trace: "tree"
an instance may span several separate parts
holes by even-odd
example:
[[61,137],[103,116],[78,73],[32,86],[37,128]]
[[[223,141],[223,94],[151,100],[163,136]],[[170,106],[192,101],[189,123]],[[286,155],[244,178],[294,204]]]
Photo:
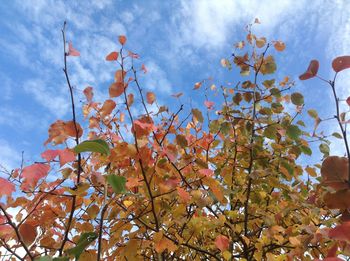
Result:
[[[281,52],[286,46],[280,41],[267,42],[266,38],[254,35],[249,24],[246,40],[237,43],[233,55],[220,61],[229,70],[239,70],[243,78],[233,87],[222,86],[218,88],[209,80],[201,80],[193,88],[204,94],[204,107],[186,109],[183,104],[173,113],[167,106],[157,104],[155,92],[143,92],[138,80],[139,74],[147,72],[147,68],[139,63],[139,55],[126,49],[126,36],[119,36],[120,49],[107,55],[106,59],[119,67],[109,88],[109,98],[102,103],[95,101],[92,86],[84,90],[86,101],[82,109],[88,127],[78,121],[75,110],[74,95],[68,72],[69,58],[81,55],[70,42],[67,47],[64,25],[62,32],[64,45],[64,71],[71,99],[72,121],[57,120],[50,127],[46,144],[60,145],[58,149],[48,149],[41,154],[44,161],[11,171],[6,178],[1,178],[0,231],[1,256],[6,259],[35,260],[169,260],[311,260],[319,258],[337,261],[336,254],[349,252],[349,224],[348,175],[348,158],[329,156],[327,140],[315,131],[311,134],[304,130],[305,123],[298,119],[304,104],[303,95],[297,92],[289,94],[295,83],[287,77],[280,80],[273,77],[277,68],[271,49]],[[322,141],[320,146],[325,158],[323,165],[303,167],[296,162],[299,157],[312,154],[309,142]],[[335,93],[338,121],[348,150],[344,117],[339,114],[339,101]],[[318,63],[313,61],[301,80],[317,76]],[[350,67],[347,56],[339,63],[335,62],[336,72]],[[297,109],[292,116],[284,110],[284,104],[291,102]],[[319,124],[321,120],[312,109],[308,114]],[[8,212],[12,208],[19,208],[18,213],[13,216]],[[320,168],[324,180],[316,178]],[[335,91],[335,80],[329,83]],[[173,96],[177,99],[183,94],[179,93]],[[207,98],[216,96],[215,102]]]

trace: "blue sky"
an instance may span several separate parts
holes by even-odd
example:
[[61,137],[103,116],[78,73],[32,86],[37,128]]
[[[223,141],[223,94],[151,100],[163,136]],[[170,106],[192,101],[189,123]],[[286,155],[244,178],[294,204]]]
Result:
[[[68,22],[67,37],[81,53],[81,57],[69,59],[72,83],[77,90],[77,103],[82,98],[81,91],[87,86],[94,86],[97,99],[105,99],[115,70],[104,58],[110,52],[118,48],[117,36],[123,34],[128,37],[127,48],[139,54],[149,71],[142,79],[143,88],[155,91],[160,102],[177,105],[175,100],[170,95],[174,93],[183,92],[182,102],[196,102],[196,93],[192,90],[194,83],[212,76],[216,85],[237,79],[237,72],[228,72],[220,66],[220,59],[229,56],[232,51],[232,44],[242,39],[244,35],[244,26],[258,17],[262,24],[257,26],[253,31],[259,36],[265,36],[270,40],[283,40],[287,47],[284,53],[278,55],[278,76],[281,80],[286,75],[296,80],[296,89],[305,95],[306,109],[314,108],[318,110],[320,117],[326,118],[332,115],[334,110],[330,89],[323,83],[314,79],[304,82],[299,81],[298,77],[307,67],[310,59],[318,59],[321,65],[319,73],[326,78],[332,77],[331,62],[337,55],[350,55],[350,2],[346,0],[323,1],[319,0],[278,0],[264,1],[260,0],[204,1],[123,1],[101,0],[90,1],[36,0],[26,1],[4,1],[0,8],[0,91],[0,163],[7,168],[19,167],[23,150],[25,163],[29,163],[36,159],[44,149],[43,144],[46,139],[48,126],[57,119],[70,120],[69,96],[62,69],[63,63],[61,30],[64,19]],[[348,69],[339,76],[338,87],[340,96],[346,99],[350,94],[349,87],[350,73]],[[334,153],[343,154],[342,144],[332,146]],[[330,132],[337,127],[335,122],[328,122],[325,129]]]

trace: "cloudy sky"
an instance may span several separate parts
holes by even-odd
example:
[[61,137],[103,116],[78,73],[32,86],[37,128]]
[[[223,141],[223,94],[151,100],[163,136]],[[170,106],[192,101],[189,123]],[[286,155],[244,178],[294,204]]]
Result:
[[[93,86],[98,98],[105,98],[115,70],[111,64],[105,61],[105,55],[118,48],[117,36],[123,34],[128,38],[127,47],[140,55],[149,72],[142,79],[143,88],[156,91],[158,99],[166,104],[174,103],[173,93],[184,92],[183,101],[185,102],[194,97],[193,84],[211,76],[217,84],[234,81],[237,76],[234,72],[227,73],[220,65],[220,59],[230,55],[233,44],[244,37],[244,26],[258,18],[262,22],[253,31],[259,36],[265,36],[270,40],[283,40],[288,48],[278,58],[278,77],[289,76],[296,80],[296,90],[305,93],[306,109],[314,108],[318,110],[321,118],[332,116],[334,112],[330,89],[323,83],[315,79],[305,82],[298,81],[298,77],[307,67],[310,59],[319,59],[321,66],[319,74],[328,79],[332,78],[331,61],[336,56],[350,54],[350,2],[346,0],[278,0],[264,1],[260,0],[174,1],[155,0],[141,1],[98,0],[92,1],[35,0],[4,1],[0,8],[0,105],[0,163],[9,168],[19,166],[23,150],[25,163],[29,163],[37,158],[44,149],[43,143],[47,138],[47,130],[50,124],[57,119],[70,120],[69,96],[62,69],[63,63],[61,30],[63,21],[67,20],[67,37],[81,53],[80,57],[69,59],[72,83],[76,90],[77,102],[82,97],[81,92],[86,86]],[[349,83],[350,75],[349,69],[340,75],[338,87],[341,97],[345,98],[350,95]],[[343,153],[343,146],[332,146],[335,153]],[[336,122],[328,122],[327,128],[336,130]]]

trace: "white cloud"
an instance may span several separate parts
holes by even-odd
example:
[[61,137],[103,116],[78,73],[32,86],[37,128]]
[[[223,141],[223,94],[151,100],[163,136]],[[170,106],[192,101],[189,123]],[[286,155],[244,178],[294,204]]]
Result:
[[0,155],[0,165],[8,171],[9,171],[20,166],[21,162],[21,153],[17,151],[13,148],[13,145],[9,144],[6,140],[2,139],[0,139],[0,148],[1,146]]
[[143,77],[144,82],[143,86],[148,90],[156,91],[158,93],[169,94],[172,92],[172,88],[170,83],[167,79],[167,75],[166,72],[161,69],[159,65],[157,65],[154,61],[150,61],[144,65],[146,66],[146,67],[148,71],[147,74]]

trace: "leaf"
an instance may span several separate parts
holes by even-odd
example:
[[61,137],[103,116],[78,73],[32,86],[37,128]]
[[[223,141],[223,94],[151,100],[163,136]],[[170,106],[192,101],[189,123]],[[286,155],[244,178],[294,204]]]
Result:
[[152,92],[147,92],[146,97],[146,98],[148,104],[153,104],[156,99],[156,97],[154,93]]
[[127,40],[126,36],[122,35],[120,35],[118,39],[120,44],[123,45],[125,44]]
[[335,58],[332,62],[332,67],[334,71],[338,73],[339,72],[346,69],[350,68],[350,56],[342,56]]
[[109,95],[111,98],[118,97],[123,94],[125,89],[124,84],[123,82],[115,82],[111,84],[109,88]]
[[176,142],[179,146],[180,144],[180,147],[184,148],[188,146],[188,143],[184,135],[176,135]]
[[29,246],[33,243],[37,236],[37,229],[33,225],[26,223],[24,223],[20,225],[19,229],[19,233],[21,236],[23,240],[23,242],[27,245],[25,246]]
[[6,179],[0,177],[0,197],[4,195],[11,196],[12,192],[15,192],[15,185],[10,182]]
[[180,187],[175,188],[177,189],[177,193],[178,193],[181,200],[186,204],[191,200],[191,196],[190,195],[187,191]]
[[209,109],[213,109],[214,103],[215,102],[210,101],[206,101],[208,100],[204,101],[204,103],[208,110]]
[[226,236],[220,235],[218,235],[215,240],[215,246],[222,252],[228,249],[229,247],[229,240]]
[[332,136],[333,136],[339,139],[343,139],[343,137],[340,133],[336,132],[334,132],[333,134],[332,132]]
[[86,87],[83,92],[86,98],[89,103],[91,102],[94,94],[93,93],[93,88],[89,86],[90,87]]
[[78,260],[83,251],[99,236],[94,232],[86,232],[82,234],[79,239],[76,246],[72,248],[66,250],[67,253],[71,255],[74,255],[77,260]]
[[112,52],[110,53],[106,56],[106,60],[109,61],[116,61],[118,58],[118,54],[119,56],[118,52]]
[[318,114],[316,110],[311,109],[307,111],[307,112],[311,117],[315,119],[318,118]]
[[107,176],[107,183],[111,185],[114,192],[118,194],[125,193],[126,191],[125,186],[126,182],[126,178],[122,176],[118,176],[113,174]]
[[326,156],[329,156],[330,149],[328,145],[325,143],[323,143],[319,145],[319,148],[322,153]]
[[345,222],[341,224],[336,226],[336,227],[329,230],[328,235],[330,238],[335,239],[342,241],[345,241],[350,242],[350,222]]
[[89,152],[95,152],[100,153],[105,155],[109,155],[110,154],[110,150],[108,145],[107,142],[101,139],[97,139],[95,140],[88,140],[81,143],[77,145],[74,149],[74,150],[76,153]]
[[35,164],[25,167],[22,172],[22,177],[26,179],[25,180],[22,185],[23,185],[26,189],[28,186],[34,188],[39,180],[40,179],[47,176],[49,169],[50,171],[50,166],[46,164],[35,163]]
[[[263,61],[263,64],[261,66],[260,71],[263,75],[270,74],[274,73],[276,71],[277,67],[273,56],[272,55],[268,55]],[[258,66],[255,68],[259,68],[261,62],[260,61],[258,62],[259,66],[255,65],[256,66]]]
[[285,43],[281,41],[275,41],[274,43],[274,47],[277,51],[281,51],[280,52],[284,50],[286,46],[285,47]]
[[67,163],[70,162],[75,161],[76,157],[75,155],[72,151],[68,149],[63,149],[65,150],[59,150],[58,153],[60,164],[61,167]]
[[264,37],[260,37],[262,38],[257,38],[256,41],[256,46],[259,48],[263,48],[261,47],[265,46],[266,42],[266,38]]
[[200,174],[206,177],[211,177],[214,173],[214,171],[210,169],[200,169],[199,172]]
[[184,94],[181,92],[180,93],[176,93],[171,95],[173,97],[178,98]]
[[286,130],[286,135],[290,138],[294,140],[298,139],[301,134],[301,131],[298,126],[294,125],[289,125]]
[[194,89],[195,90],[200,88],[202,84],[202,82],[199,82],[195,83],[193,90]]
[[309,66],[306,71],[306,72],[299,76],[299,79],[302,80],[306,80],[312,78],[316,76],[319,68],[319,62],[316,60],[312,60],[309,65]]
[[[328,192],[325,194],[323,199],[326,206],[330,209],[338,209],[345,210],[349,208],[350,206],[350,190],[348,189],[347,188],[347,183],[343,183],[343,189],[341,189],[333,193]],[[339,186],[335,189],[339,189],[341,187]],[[345,186],[345,190],[344,188]]]
[[346,99],[346,103],[350,106],[350,96]]
[[304,99],[303,95],[297,92],[295,94],[294,92],[291,96],[291,100],[294,105],[296,105],[300,106],[304,104]]
[[200,110],[196,109],[192,109],[192,113],[195,119],[201,123],[203,123],[204,119]]
[[69,44],[67,56],[80,56],[80,52],[76,50],[73,46],[71,42]]
[[345,157],[333,156],[329,156],[322,161],[321,173],[322,179],[322,183],[328,186],[335,188],[341,183],[347,182],[348,178],[348,159]]

